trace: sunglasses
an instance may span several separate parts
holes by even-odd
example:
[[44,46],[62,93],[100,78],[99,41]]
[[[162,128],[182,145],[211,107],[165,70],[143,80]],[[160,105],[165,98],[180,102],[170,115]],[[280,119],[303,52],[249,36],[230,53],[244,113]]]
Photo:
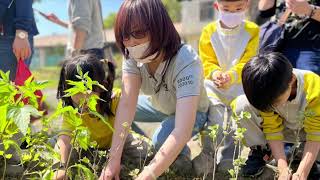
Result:
[[146,37],[148,30],[146,29],[142,30],[138,30],[130,32],[129,34],[125,33],[121,36],[123,36],[123,40],[126,41],[130,39],[130,37],[132,37],[136,39],[141,39],[145,37]]

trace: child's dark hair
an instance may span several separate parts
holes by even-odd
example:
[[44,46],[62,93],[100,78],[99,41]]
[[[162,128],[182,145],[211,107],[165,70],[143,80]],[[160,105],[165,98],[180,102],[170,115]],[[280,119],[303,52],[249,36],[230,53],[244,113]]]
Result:
[[87,71],[89,76],[92,80],[97,81],[107,89],[106,91],[97,86],[93,86],[93,92],[100,92],[100,98],[105,101],[98,101],[98,105],[101,112],[101,114],[113,115],[111,111],[111,100],[114,78],[115,80],[115,69],[114,64],[106,60],[101,60],[96,56],[92,54],[84,54],[86,55],[81,55],[65,60],[62,67],[60,74],[60,78],[58,86],[57,97],[58,99],[62,99],[64,106],[73,106],[71,97],[64,97],[65,91],[71,87],[67,82],[67,80],[76,81],[80,81],[76,76],[78,75],[77,70],[78,64],[82,70],[84,75]]
[[260,54],[252,58],[244,67],[242,73],[242,78],[243,88],[249,102],[256,108],[262,111],[271,111],[273,102],[289,88],[289,84],[292,78],[292,73],[293,69],[291,64],[285,56],[279,53],[273,52],[267,52],[263,54]]

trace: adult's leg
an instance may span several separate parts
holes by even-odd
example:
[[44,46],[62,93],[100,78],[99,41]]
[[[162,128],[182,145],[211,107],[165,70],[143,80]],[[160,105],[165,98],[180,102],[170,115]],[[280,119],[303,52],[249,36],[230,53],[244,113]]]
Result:
[[149,100],[148,101],[148,96],[142,95],[140,95],[138,99],[138,100],[134,121],[132,124],[132,129],[136,132],[142,135],[145,135],[145,131],[140,128],[139,128],[135,122],[162,122],[168,115],[162,113],[153,108]]
[[12,46],[14,39],[14,37],[0,36],[0,70],[4,71],[5,72],[10,71],[10,79],[13,80],[14,80],[16,71],[17,61],[17,60],[13,52]]

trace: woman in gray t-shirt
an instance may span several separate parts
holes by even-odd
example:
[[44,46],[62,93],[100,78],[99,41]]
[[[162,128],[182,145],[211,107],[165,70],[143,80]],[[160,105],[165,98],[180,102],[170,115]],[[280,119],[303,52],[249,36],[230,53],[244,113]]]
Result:
[[[115,34],[117,43],[126,59],[123,61],[122,90],[122,95],[117,110],[115,124],[115,131],[110,152],[111,159],[109,163],[102,173],[100,179],[110,179],[118,177],[120,170],[120,162],[124,142],[123,135],[128,133],[123,125],[124,123],[131,125],[133,120],[137,121],[160,122],[162,123],[153,136],[153,144],[158,152],[148,166],[139,174],[138,179],[154,179],[162,174],[173,162],[180,171],[192,171],[192,165],[190,159],[190,153],[185,145],[190,139],[191,135],[195,135],[204,125],[207,119],[208,100],[203,85],[203,77],[202,66],[197,54],[189,45],[181,45],[181,40],[169,16],[160,0],[143,0],[137,1],[125,0],[118,13],[115,28]],[[144,95],[139,95],[140,90]]]

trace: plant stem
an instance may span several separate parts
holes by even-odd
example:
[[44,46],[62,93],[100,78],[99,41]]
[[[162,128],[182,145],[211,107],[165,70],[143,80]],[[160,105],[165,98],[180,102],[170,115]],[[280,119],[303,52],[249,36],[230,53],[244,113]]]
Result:
[[216,166],[216,159],[218,158],[216,158],[218,150],[217,151],[218,147],[216,139],[214,142],[215,143],[215,147],[213,148],[215,148],[214,153],[214,163],[213,161],[214,164],[212,176],[213,176],[212,179],[213,180],[215,180],[215,176],[216,168],[217,164]]
[[5,152],[3,156],[4,160],[4,167],[2,179],[3,180],[5,179],[5,175],[7,166],[7,160],[6,162]]

